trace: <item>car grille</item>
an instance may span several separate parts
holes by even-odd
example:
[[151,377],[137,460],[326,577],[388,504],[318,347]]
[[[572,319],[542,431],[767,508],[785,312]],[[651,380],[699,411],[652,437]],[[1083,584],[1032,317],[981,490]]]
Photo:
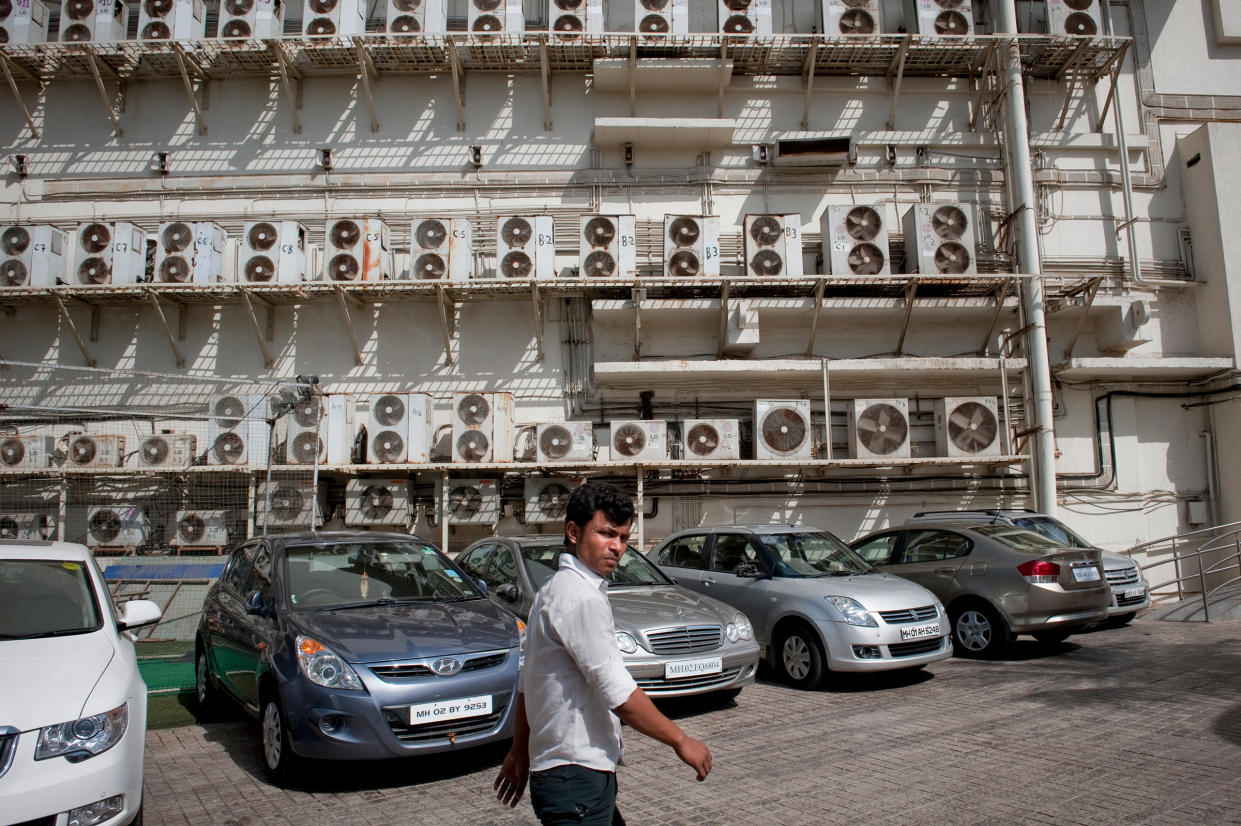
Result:
[[946,637],[938,637],[903,643],[888,644],[889,653],[893,658],[908,657],[928,653],[939,650],[943,647]]
[[1109,585],[1120,585],[1136,583],[1140,580],[1139,569],[1135,566],[1127,568],[1114,570],[1105,570],[1106,579]]
[[716,624],[707,626],[684,626],[647,631],[645,635],[651,651],[658,655],[664,656],[698,652],[711,650],[720,646],[722,638],[722,628]]
[[[397,662],[388,664],[368,666],[372,672],[382,680],[390,682],[436,676],[427,662]],[[508,652],[491,652],[479,655],[467,657],[459,673],[474,671],[495,667],[503,664],[508,656]]]
[[0,735],[0,777],[4,776],[10,768],[13,759],[17,744],[19,734],[13,729],[8,729],[6,726],[7,731]]
[[490,715],[411,726],[409,722],[409,706],[385,707],[384,712],[392,732],[404,744],[421,744],[439,741],[451,741],[460,737],[488,732],[500,724],[511,699],[511,693],[493,694],[493,711]]
[[887,624],[904,624],[912,622],[935,619],[938,614],[937,608],[933,605],[907,609],[877,612]]
[[1145,594],[1133,597],[1126,597],[1122,595],[1117,595],[1116,602],[1118,607],[1140,604],[1146,599]]
[[640,679],[636,680],[638,686],[645,692],[653,696],[692,689],[701,689],[706,690],[727,685],[734,681],[740,673],[741,668],[732,668],[716,674],[710,674],[693,677],[673,679],[659,678]]

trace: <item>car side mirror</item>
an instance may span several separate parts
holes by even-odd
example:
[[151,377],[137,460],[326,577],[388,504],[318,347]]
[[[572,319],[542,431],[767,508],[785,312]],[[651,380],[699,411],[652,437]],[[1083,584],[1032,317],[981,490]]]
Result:
[[273,611],[265,604],[262,592],[258,590],[254,590],[247,599],[246,614],[258,616],[269,617],[273,615]]
[[156,603],[150,600],[140,599],[126,601],[120,608],[121,616],[117,624],[121,630],[129,630],[157,623],[162,618],[162,611]]
[[480,578],[476,578],[474,581],[477,586],[481,591],[484,596],[488,596],[488,587],[487,583],[484,579]]
[[507,583],[496,588],[496,595],[509,602],[516,602],[520,600],[521,596],[521,590],[515,584]]
[[742,577],[755,578],[761,577],[762,573],[758,565],[752,562],[742,562],[737,565],[734,570],[735,575]]

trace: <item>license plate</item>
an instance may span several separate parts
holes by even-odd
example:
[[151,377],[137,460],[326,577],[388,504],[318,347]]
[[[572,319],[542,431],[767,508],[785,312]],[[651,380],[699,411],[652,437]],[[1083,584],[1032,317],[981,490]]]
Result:
[[941,628],[938,622],[926,625],[902,628],[900,632],[902,641],[920,639],[930,637],[939,636],[941,632]]
[[493,708],[492,695],[483,695],[474,697],[414,705],[410,705],[410,725],[418,725],[492,714]]
[[722,669],[722,657],[709,658],[669,662],[665,663],[665,677],[669,679],[682,678],[721,673]]
[[1145,594],[1145,589],[1142,587],[1135,587],[1133,588],[1127,588],[1124,592],[1124,597],[1128,599],[1142,598]]
[[1072,568],[1073,575],[1076,582],[1091,582],[1100,580],[1100,575],[1098,569],[1093,566],[1076,566]]

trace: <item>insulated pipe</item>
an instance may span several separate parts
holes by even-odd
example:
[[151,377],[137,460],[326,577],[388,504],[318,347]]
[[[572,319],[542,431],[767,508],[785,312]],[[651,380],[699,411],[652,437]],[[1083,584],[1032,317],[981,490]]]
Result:
[[[1027,327],[1026,346],[1028,360],[1027,379],[1033,403],[1032,422],[1035,430],[1031,472],[1035,509],[1054,517],[1057,511],[1052,394],[1041,261],[1038,246],[1036,204],[1020,51],[1015,39],[1010,39],[1002,49],[1003,69],[1005,76],[1004,141],[1010,208],[1017,211],[1017,255],[1020,272],[1036,276],[1022,281],[1021,302]],[[995,3],[995,33],[1016,35],[1018,31],[1015,0],[1000,0]]]

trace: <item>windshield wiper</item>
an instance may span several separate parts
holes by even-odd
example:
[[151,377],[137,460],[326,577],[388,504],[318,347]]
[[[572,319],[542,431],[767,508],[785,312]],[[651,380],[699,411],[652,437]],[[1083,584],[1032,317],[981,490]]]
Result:
[[95,628],[73,628],[21,635],[0,635],[0,639],[11,640],[18,640],[39,639],[73,635],[92,632],[99,629]]
[[331,606],[327,606],[317,609],[321,611],[334,611],[377,606],[398,604],[427,601],[435,598],[431,597],[419,596],[408,596],[399,598],[385,597],[375,600],[362,601]]

